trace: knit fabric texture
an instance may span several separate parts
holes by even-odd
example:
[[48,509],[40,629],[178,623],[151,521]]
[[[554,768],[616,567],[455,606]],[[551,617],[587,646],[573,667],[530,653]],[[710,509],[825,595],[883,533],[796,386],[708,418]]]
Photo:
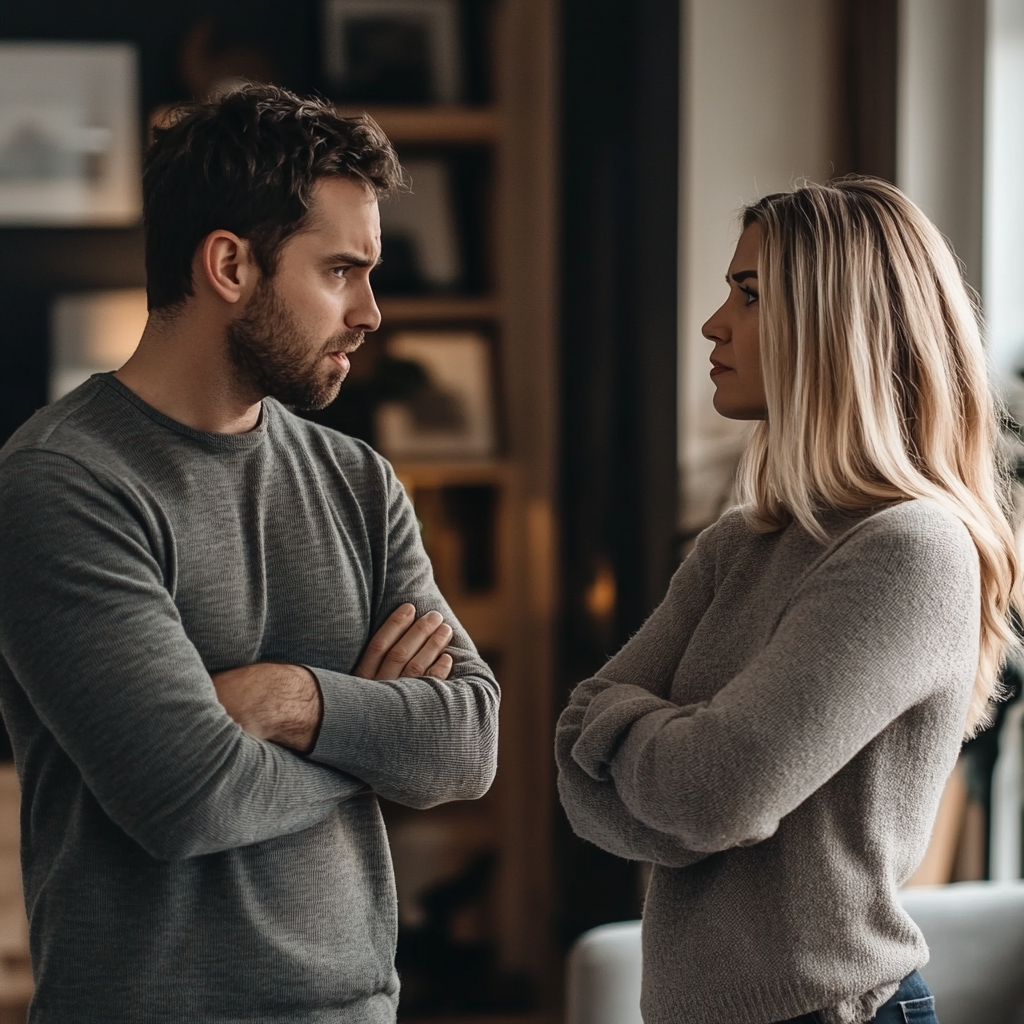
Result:
[[[389,465],[364,444],[303,420],[268,398],[257,429],[241,436],[207,433],[179,425],[145,404],[111,375],[99,375],[30,420],[0,452],[0,704],[12,738],[23,791],[22,856],[36,990],[28,1019],[35,1024],[129,1024],[246,1021],[371,1024],[394,1021],[399,987],[394,965],[397,916],[393,871],[377,796],[416,808],[483,795],[495,772],[499,688],[435,586],[411,504]],[[318,676],[325,713],[315,749],[308,758],[244,733],[217,702],[210,673],[263,660],[305,664]],[[350,675],[373,631],[402,602],[440,611],[453,628],[451,677],[370,681]]]
[[643,919],[643,1016],[647,1024],[766,1024],[819,1010],[828,1024],[864,1022],[928,956],[923,936],[895,898],[924,855],[944,784],[958,754],[978,663],[981,585],[976,551],[964,524],[937,504],[915,499],[854,519],[834,513],[823,518],[829,543],[820,543],[795,523],[775,533],[754,534],[735,508],[704,533],[674,577],[665,600],[628,644],[595,677],[578,685],[559,721],[556,741],[561,799],[576,834],[619,856],[654,863]]

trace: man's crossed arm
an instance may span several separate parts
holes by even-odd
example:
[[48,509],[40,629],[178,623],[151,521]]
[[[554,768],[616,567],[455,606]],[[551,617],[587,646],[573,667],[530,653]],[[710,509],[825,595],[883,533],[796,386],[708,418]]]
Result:
[[[257,738],[273,742],[302,754],[309,754],[315,746],[323,717],[323,698],[317,678],[311,670],[301,665],[263,662],[213,673],[212,678],[218,699],[230,716],[248,733]],[[415,606],[406,602],[395,610],[371,639],[352,675],[369,680],[395,680],[405,677],[431,676],[441,680],[447,679],[453,666],[452,657],[444,651],[452,637],[452,630],[435,610],[417,618]]]
[[[101,486],[91,472],[64,455],[26,450],[0,464],[0,673],[25,733],[55,743],[74,764],[105,814],[154,858],[173,860],[238,847],[302,830],[320,821],[340,803],[368,790],[416,808],[483,795],[494,776],[499,688],[435,586],[410,503],[386,465],[382,470],[390,506],[382,532],[382,608],[414,601],[424,616],[401,609],[382,624],[354,671],[278,665],[229,670],[214,684],[199,652],[183,628],[146,516],[112,484]],[[278,743],[257,739],[258,728]],[[431,608],[449,619],[445,629]]]

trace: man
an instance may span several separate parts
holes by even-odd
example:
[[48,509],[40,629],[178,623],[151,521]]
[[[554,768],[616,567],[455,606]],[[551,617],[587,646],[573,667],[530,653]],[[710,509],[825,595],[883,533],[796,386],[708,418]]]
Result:
[[409,501],[388,464],[363,444],[291,415],[284,405],[321,408],[335,397],[364,334],[380,324],[368,277],[379,259],[378,199],[402,183],[395,152],[371,120],[339,118],[328,106],[267,86],[249,86],[216,102],[197,105],[156,135],[143,176],[150,319],[136,354],[115,374],[98,375],[30,420],[0,452],[0,698],[23,782],[23,863],[36,989],[29,1020],[38,1024],[250,1021],[393,1022],[397,1003],[395,890],[377,796],[415,807],[483,795],[495,771],[498,692],[495,680],[436,589]]

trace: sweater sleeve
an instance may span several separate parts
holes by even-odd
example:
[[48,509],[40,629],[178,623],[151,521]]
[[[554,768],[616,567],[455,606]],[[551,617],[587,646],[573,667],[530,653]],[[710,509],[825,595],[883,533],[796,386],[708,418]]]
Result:
[[152,526],[71,458],[38,451],[22,451],[9,456],[0,471],[0,652],[40,720],[75,765],[105,813],[153,857],[170,860],[237,847],[301,830],[325,819],[338,802],[366,789],[361,781],[251,737],[230,719],[216,698],[212,680],[184,629],[154,553]]
[[311,667],[320,684],[324,703],[323,722],[311,758],[361,778],[383,797],[410,807],[425,808],[447,801],[478,798],[487,791],[496,772],[499,690],[493,675],[439,591],[421,541],[416,516],[403,487],[385,463],[388,517],[384,578],[371,635],[400,603],[413,603],[420,615],[436,609],[454,632],[447,650],[454,663],[447,681],[428,676],[381,681],[364,679],[350,674]]
[[960,686],[965,711],[977,664],[980,611],[979,574],[976,551],[965,528],[951,516],[933,507],[929,513],[910,513],[892,530],[893,516],[883,512],[854,529],[800,584],[766,647],[708,703],[679,708],[630,679],[602,691],[589,707],[571,757],[589,777],[612,780],[626,808],[647,826],[677,836],[688,848],[709,853],[758,842],[772,836],[783,818],[832,777],[890,723],[941,687]]
[[599,672],[597,676],[578,685],[558,721],[556,733],[556,755],[560,799],[575,833],[613,854],[628,859],[647,861],[680,868],[701,859],[706,854],[689,849],[676,834],[644,823],[627,807],[607,773],[599,776],[584,770],[572,755],[592,705],[607,692],[615,690],[619,680],[631,680],[661,707],[671,690],[675,670],[699,622],[713,597],[713,560],[706,551],[713,537],[706,532],[672,579],[667,596],[634,637]]

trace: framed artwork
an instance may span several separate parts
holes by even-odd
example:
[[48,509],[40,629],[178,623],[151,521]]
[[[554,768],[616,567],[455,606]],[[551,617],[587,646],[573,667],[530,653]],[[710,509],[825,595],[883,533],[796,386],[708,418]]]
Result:
[[32,226],[81,225],[124,225],[136,222],[141,214],[141,181],[136,48],[125,44],[0,42],[0,224]]
[[52,304],[50,321],[51,345],[49,400],[54,401],[73,390],[95,373],[119,369],[135,351],[148,319],[146,289],[111,289],[95,292],[69,293],[56,296]]
[[325,74],[329,87],[338,99],[355,102],[388,104],[455,103],[461,99],[462,73],[459,40],[458,0],[323,0],[323,49]]
[[462,283],[463,270],[449,165],[444,159],[436,157],[419,157],[403,160],[403,166],[411,178],[411,192],[394,194],[380,205],[383,262],[375,275],[375,284],[382,293],[411,293],[454,290]]
[[484,334],[471,331],[400,331],[387,338],[386,358],[407,365],[417,375],[406,399],[381,403],[376,410],[375,431],[379,448],[390,459],[401,460],[486,457],[495,453],[496,439],[490,341]]

